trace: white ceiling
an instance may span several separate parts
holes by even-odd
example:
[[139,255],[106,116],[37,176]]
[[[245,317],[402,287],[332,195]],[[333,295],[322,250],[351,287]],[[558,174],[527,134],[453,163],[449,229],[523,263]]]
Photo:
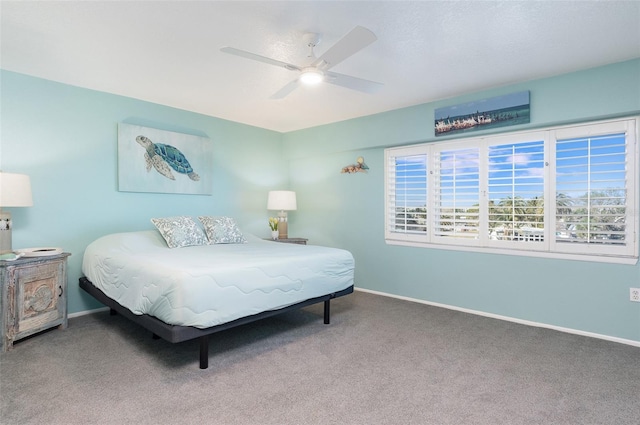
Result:
[[[113,93],[282,132],[300,129],[452,97],[457,95],[603,65],[640,57],[640,1],[289,1],[135,1],[71,1],[15,2],[1,1],[1,68],[81,87]],[[301,35],[307,31],[322,33],[323,39],[315,51],[320,55],[358,24],[375,32],[379,40],[337,65],[332,71],[384,83],[384,88],[375,94],[365,94],[333,85],[299,88],[283,100],[269,100],[270,96],[296,77],[296,72],[222,53],[219,48],[230,46],[286,62],[303,64],[308,52]]]

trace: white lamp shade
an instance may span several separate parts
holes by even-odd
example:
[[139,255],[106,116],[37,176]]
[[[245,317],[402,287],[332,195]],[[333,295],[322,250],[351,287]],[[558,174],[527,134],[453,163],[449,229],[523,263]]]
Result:
[[268,195],[268,199],[267,210],[282,210],[286,211],[291,210],[297,210],[296,197],[295,192],[291,191],[270,191]]
[[24,174],[19,174],[0,172],[0,207],[24,207],[33,206],[31,188],[29,176]]

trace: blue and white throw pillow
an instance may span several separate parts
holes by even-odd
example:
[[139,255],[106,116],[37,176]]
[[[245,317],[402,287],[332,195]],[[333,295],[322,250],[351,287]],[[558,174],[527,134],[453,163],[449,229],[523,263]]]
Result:
[[165,240],[169,248],[175,248],[198,245],[205,245],[208,243],[207,238],[201,229],[191,217],[185,216],[175,216],[177,217],[156,218],[152,218],[151,221],[159,231]]
[[210,244],[231,244],[246,243],[247,241],[241,232],[233,218],[229,217],[198,216],[198,218],[203,226]]

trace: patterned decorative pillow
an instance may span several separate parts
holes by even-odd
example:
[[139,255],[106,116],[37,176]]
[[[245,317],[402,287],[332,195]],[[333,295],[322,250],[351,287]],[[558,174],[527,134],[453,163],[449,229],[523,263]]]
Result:
[[201,229],[191,217],[185,216],[175,216],[177,217],[156,218],[152,218],[151,221],[159,231],[167,243],[170,248],[176,248],[197,245],[205,245],[208,243],[207,238]]
[[200,216],[198,218],[203,225],[210,244],[224,244],[247,243],[247,241],[239,229],[234,219],[230,217],[222,217]]

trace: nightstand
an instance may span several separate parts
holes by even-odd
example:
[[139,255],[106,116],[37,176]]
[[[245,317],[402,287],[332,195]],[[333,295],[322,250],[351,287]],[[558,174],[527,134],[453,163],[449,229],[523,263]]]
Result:
[[269,239],[267,240],[271,240],[275,242],[287,243],[298,244],[306,245],[308,240],[309,239],[301,238],[285,238],[283,239],[276,239],[278,240]]
[[0,335],[2,339],[2,352],[12,349],[14,342],[46,329],[57,326],[61,329],[67,328],[67,310],[66,299],[67,273],[66,269],[68,253],[62,253],[57,255],[36,257],[25,257],[12,261],[0,261],[0,283],[1,287],[0,312]]

